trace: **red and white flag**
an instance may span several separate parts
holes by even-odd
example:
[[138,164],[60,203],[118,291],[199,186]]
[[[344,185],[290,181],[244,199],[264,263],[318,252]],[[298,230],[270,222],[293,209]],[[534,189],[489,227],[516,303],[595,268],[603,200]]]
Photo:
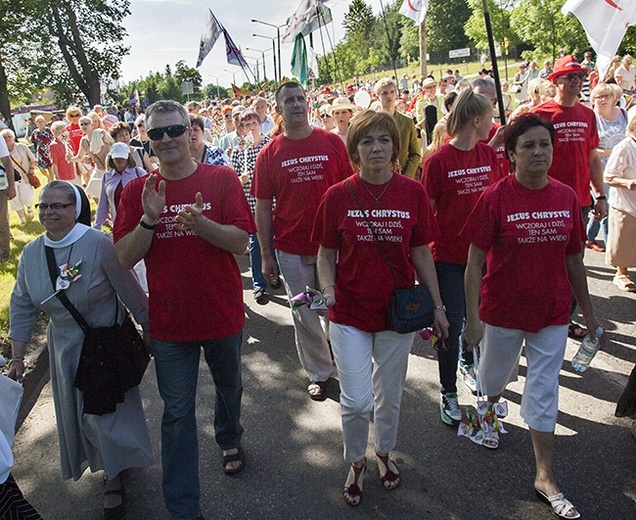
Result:
[[429,0],[404,0],[402,7],[400,9],[399,13],[415,21],[416,24],[419,25],[423,23],[425,19],[426,13],[428,8]]
[[566,15],[570,12],[577,17],[585,30],[590,44],[597,54],[597,66],[601,78],[603,77],[620,45],[628,27],[636,24],[636,2],[632,0],[567,0],[562,9],[562,13]]

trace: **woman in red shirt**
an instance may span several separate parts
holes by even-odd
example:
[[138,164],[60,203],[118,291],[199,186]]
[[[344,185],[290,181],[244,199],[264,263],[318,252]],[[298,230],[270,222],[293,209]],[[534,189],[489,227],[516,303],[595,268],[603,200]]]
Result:
[[389,113],[366,110],[355,117],[348,132],[347,149],[352,166],[358,173],[331,187],[323,196],[314,225],[312,240],[320,244],[317,269],[329,312],[331,344],[339,376],[345,460],[351,464],[343,492],[346,504],[357,506],[362,498],[362,485],[366,462],[365,455],[372,410],[374,412],[375,446],[381,480],[385,489],[394,490],[400,483],[400,474],[389,454],[396,442],[401,398],[407,371],[408,359],[415,333],[400,334],[390,329],[387,317],[393,287],[411,287],[416,275],[428,290],[436,306],[434,328],[439,335],[446,336],[448,326],[439,292],[429,245],[439,234],[425,191],[420,183],[394,172],[399,149],[399,134],[394,120]]
[[448,339],[445,343],[446,350],[437,347],[440,381],[440,414],[443,422],[450,425],[459,423],[462,417],[457,395],[457,374],[458,366],[463,379],[472,392],[476,391],[472,353],[460,346],[460,337],[465,318],[464,273],[468,255],[469,241],[459,235],[464,223],[483,191],[500,178],[500,168],[495,149],[480,141],[486,141],[492,128],[493,106],[489,98],[465,88],[458,96],[447,119],[447,131],[451,140],[435,152],[425,164],[422,180],[431,203],[441,234],[431,245],[442,299],[450,325]]
[[[563,362],[568,333],[571,286],[580,305],[590,337],[600,332],[591,306],[581,254],[585,231],[577,196],[572,188],[546,175],[552,162],[554,131],[553,125],[533,114],[520,115],[508,125],[505,136],[506,150],[515,171],[484,192],[460,234],[471,242],[466,273],[466,300],[467,318],[464,335],[469,350],[480,345],[479,384],[490,403],[497,402],[509,381],[516,380],[521,350],[524,343],[528,369],[521,404],[521,415],[529,426],[536,460],[535,489],[539,498],[549,503],[557,515],[564,518],[580,518],[575,508],[560,492],[553,475],[554,432],[558,411],[558,376]],[[499,445],[498,432],[492,431],[485,435],[491,449]],[[488,273],[482,278],[484,262]]]

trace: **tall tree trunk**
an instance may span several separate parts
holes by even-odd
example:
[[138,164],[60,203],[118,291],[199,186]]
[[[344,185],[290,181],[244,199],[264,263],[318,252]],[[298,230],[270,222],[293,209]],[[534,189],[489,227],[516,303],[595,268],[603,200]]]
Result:
[[8,95],[7,82],[7,78],[5,68],[0,57],[0,112],[4,117],[6,123],[8,127],[14,130],[11,114],[11,108],[9,99]]

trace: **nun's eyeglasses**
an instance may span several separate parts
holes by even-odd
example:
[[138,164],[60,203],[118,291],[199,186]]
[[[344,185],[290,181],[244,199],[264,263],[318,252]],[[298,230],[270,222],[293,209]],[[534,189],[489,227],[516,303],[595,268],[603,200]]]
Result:
[[35,205],[35,206],[40,212],[44,212],[48,209],[50,209],[57,212],[62,210],[69,206],[73,206],[76,204],[74,203],[69,203],[65,204],[61,203],[56,203],[50,204],[40,203]]

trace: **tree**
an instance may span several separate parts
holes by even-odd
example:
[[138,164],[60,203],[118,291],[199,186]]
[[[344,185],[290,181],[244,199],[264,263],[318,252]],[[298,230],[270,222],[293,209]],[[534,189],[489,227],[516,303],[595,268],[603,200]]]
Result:
[[379,53],[383,61],[391,63],[393,68],[396,69],[396,62],[400,54],[400,42],[402,30],[407,18],[399,13],[401,2],[397,1],[384,7],[384,11],[374,25],[371,37],[374,46]]
[[585,33],[576,17],[572,15],[564,17],[561,11],[563,0],[522,0],[518,6],[514,9],[510,18],[511,26],[523,40],[534,47],[538,55],[549,55],[555,61],[560,50],[564,50],[568,54],[572,53],[579,54],[583,50],[590,47]]
[[[516,44],[519,40],[519,36],[511,24],[511,8],[516,0],[487,0],[486,4],[489,11],[494,41],[500,45],[502,49],[506,49],[512,44]],[[478,47],[482,49],[489,49],[488,41],[484,18],[483,4],[481,0],[468,0],[468,5],[472,9],[472,13],[465,25],[465,31],[468,36],[474,43]],[[529,27],[531,24],[527,21]]]
[[186,81],[191,81],[193,84],[194,96],[200,95],[200,93],[203,81],[201,76],[197,69],[188,66],[184,60],[180,60],[175,65],[175,70],[174,77],[179,85]]
[[425,22],[427,34],[427,49],[432,52],[442,50],[448,50],[467,47],[469,39],[464,29],[465,24],[471,15],[472,11],[466,0],[455,0],[451,2],[447,2],[443,0],[432,0],[429,4]]
[[353,0],[349,6],[348,12],[345,15],[343,25],[345,28],[345,36],[347,43],[351,45],[351,51],[362,60],[368,56],[369,44],[369,37],[376,20],[371,7],[362,0]]
[[62,1],[48,0],[39,2],[40,10],[32,15],[38,17],[50,36],[57,44],[58,52],[51,56],[57,66],[49,70],[53,75],[53,87],[61,97],[69,97],[79,93],[83,94],[90,106],[100,102],[101,82],[118,79],[122,57],[129,53],[129,48],[121,43],[126,32],[122,24],[123,19],[130,14],[130,0],[68,0]]

